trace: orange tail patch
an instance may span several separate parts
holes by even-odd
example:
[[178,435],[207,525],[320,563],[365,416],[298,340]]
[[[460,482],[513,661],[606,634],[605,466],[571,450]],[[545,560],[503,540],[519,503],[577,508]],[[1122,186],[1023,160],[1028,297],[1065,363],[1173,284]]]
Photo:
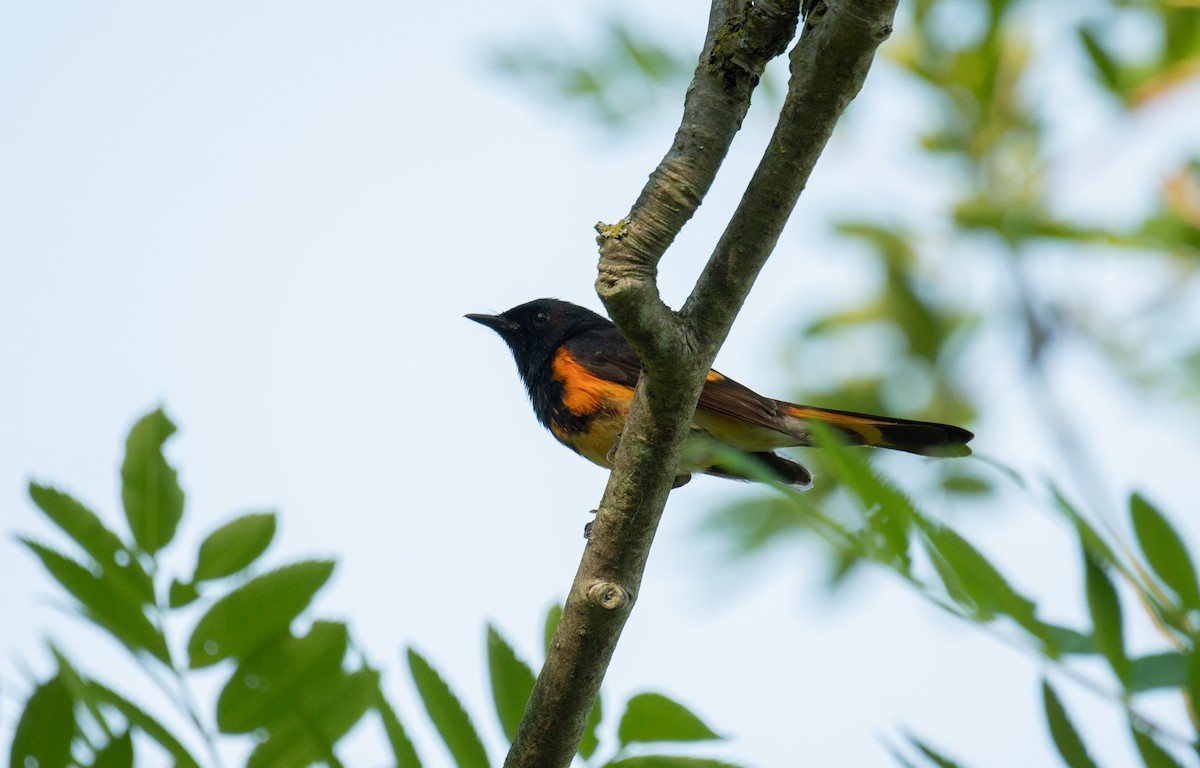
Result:
[[849,443],[879,447],[932,456],[964,456],[972,453],[967,444],[974,436],[969,431],[950,425],[782,403],[781,411],[789,423],[790,428],[808,433],[807,423],[815,420],[832,428]]

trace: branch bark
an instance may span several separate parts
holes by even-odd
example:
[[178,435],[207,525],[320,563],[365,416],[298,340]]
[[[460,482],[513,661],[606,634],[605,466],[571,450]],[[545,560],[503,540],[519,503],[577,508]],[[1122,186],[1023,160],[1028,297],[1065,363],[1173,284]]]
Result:
[[706,195],[750,104],[750,96],[768,60],[782,52],[795,35],[801,0],[713,0],[706,40],[674,141],[626,218],[614,225],[597,225],[601,255],[596,288],[610,315],[642,359],[643,370],[596,519],[545,662],[504,765],[508,768],[561,768],[571,763],[615,646],[638,594],[647,557],[668,496],[706,374],[758,274],[773,249],[841,112],[861,87],[878,45],[890,34],[897,0],[805,0],[807,27],[792,52],[789,89],[776,129],[739,205],[683,308],[675,313],[661,301],[656,282],[658,261]]

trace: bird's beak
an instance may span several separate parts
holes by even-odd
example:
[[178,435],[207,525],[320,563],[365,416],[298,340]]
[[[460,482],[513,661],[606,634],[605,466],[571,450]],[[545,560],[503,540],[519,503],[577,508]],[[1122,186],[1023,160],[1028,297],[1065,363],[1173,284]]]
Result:
[[464,317],[493,329],[499,333],[512,332],[518,330],[518,325],[514,322],[500,315],[476,314],[466,314]]

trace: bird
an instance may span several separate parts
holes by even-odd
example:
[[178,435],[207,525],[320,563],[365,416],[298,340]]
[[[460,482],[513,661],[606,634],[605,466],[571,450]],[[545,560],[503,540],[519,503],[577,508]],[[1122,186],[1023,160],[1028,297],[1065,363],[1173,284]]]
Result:
[[[608,318],[576,304],[553,298],[539,298],[497,314],[468,314],[464,317],[492,329],[504,340],[511,352],[538,420],[559,442],[599,466],[610,469],[642,366],[637,353]],[[815,445],[814,424],[822,425],[842,442],[939,457],[970,455],[971,432],[957,426],[802,405],[763,396],[712,369],[707,374],[679,466],[676,488],[698,473],[737,480],[762,480],[764,474],[787,485],[803,488],[811,486],[813,476],[803,464],[776,452],[782,448]]]

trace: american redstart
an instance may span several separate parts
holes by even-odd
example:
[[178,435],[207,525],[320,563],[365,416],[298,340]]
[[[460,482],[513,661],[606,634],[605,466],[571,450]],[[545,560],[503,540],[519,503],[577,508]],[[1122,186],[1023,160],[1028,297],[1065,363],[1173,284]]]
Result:
[[[563,444],[602,467],[610,468],[641,368],[639,357],[610,320],[582,307],[556,299],[536,299],[497,315],[469,314],[465,317],[495,330],[509,345],[539,421]],[[808,486],[812,476],[803,465],[774,453],[777,448],[814,445],[811,424],[818,421],[845,443],[880,447],[930,456],[961,456],[970,454],[971,432],[955,426],[805,406],[764,397],[715,371],[708,372],[675,483],[680,485],[696,472],[737,479],[750,479],[745,462],[729,461],[730,451],[750,455],[788,485]]]

